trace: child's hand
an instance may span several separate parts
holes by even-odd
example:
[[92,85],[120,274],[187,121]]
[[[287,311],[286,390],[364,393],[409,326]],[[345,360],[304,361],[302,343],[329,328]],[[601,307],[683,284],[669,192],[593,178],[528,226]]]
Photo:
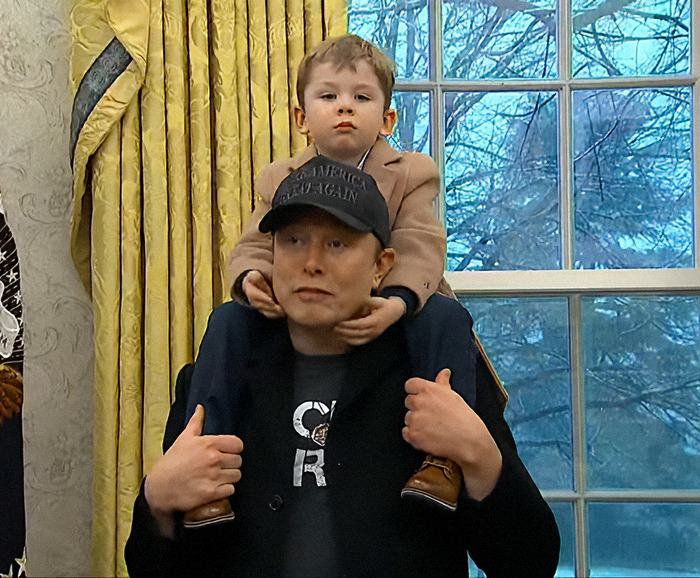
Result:
[[285,313],[281,306],[275,300],[273,292],[271,287],[263,275],[258,270],[251,270],[245,277],[242,284],[242,288],[250,304],[256,309],[268,318],[272,319],[284,317]]
[[389,297],[388,299],[380,297],[370,297],[369,312],[363,317],[342,322],[335,327],[335,332],[348,344],[352,346],[359,346],[371,341],[380,335],[389,327],[399,320],[406,311],[406,305],[400,297]]

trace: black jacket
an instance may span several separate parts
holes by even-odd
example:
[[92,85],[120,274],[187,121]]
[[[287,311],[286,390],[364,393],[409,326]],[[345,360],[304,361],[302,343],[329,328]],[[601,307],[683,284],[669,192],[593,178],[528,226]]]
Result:
[[[411,376],[403,330],[398,324],[368,345],[353,350],[349,379],[340,392],[326,443],[326,477],[343,570],[347,576],[388,576],[467,575],[467,551],[489,577],[553,576],[558,561],[559,537],[553,515],[518,457],[512,435],[502,416],[499,400],[483,360],[475,354],[476,408],[503,453],[503,471],[492,494],[478,504],[463,492],[457,513],[445,513],[401,501],[399,491],[425,457],[405,442],[401,435],[404,416],[404,382]],[[242,477],[231,500],[237,519],[225,527],[179,532],[175,542],[159,537],[142,492],[136,501],[131,535],[125,552],[130,576],[222,575],[278,575],[287,522],[285,505],[294,499],[288,457],[294,455],[292,436],[279,433],[289,426],[289,411],[292,401],[293,350],[283,321],[268,322],[253,312],[257,338],[230,385],[238,389],[243,418],[235,430],[244,442]],[[164,446],[169,447],[183,426],[189,367],[179,377],[177,399],[171,411]],[[223,339],[218,327],[226,327],[233,303],[215,309],[202,349]],[[232,363],[224,346],[215,356],[200,355],[197,362],[215,363],[218,354],[223,365]],[[443,301],[431,299],[426,307],[443,307]]]

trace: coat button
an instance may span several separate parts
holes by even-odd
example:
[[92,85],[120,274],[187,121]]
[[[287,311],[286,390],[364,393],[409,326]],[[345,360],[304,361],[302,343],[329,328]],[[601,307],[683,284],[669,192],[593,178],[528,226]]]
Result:
[[278,495],[274,495],[271,499],[269,503],[269,506],[271,510],[276,511],[280,511],[283,507],[283,499]]

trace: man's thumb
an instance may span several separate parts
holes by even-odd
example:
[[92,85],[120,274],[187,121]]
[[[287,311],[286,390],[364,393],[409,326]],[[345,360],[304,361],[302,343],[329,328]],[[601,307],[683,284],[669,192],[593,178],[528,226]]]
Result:
[[203,405],[198,404],[195,409],[194,413],[190,419],[184,431],[188,434],[193,436],[197,436],[201,435],[203,429],[204,421],[205,410]]
[[448,367],[440,371],[437,376],[435,382],[441,385],[446,385],[447,387],[451,387],[450,382],[451,375],[451,371]]

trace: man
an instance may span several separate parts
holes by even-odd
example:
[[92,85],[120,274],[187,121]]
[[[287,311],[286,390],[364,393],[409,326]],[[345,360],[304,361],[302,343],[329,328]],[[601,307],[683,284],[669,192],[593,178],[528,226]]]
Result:
[[[474,412],[449,386],[449,371],[442,371],[435,382],[412,377],[403,327],[397,323],[374,341],[352,348],[333,329],[344,320],[366,314],[376,289],[393,264],[386,205],[370,175],[322,157],[292,173],[279,187],[271,209],[260,223],[261,231],[274,233],[274,295],[286,313],[286,319],[270,320],[253,310],[245,310],[248,351],[242,352],[243,364],[236,364],[237,352],[226,347],[230,336],[240,329],[228,321],[241,318],[239,304],[227,303],[214,311],[194,369],[193,383],[211,381],[205,414],[224,435],[201,435],[205,411],[199,405],[180,435],[188,379],[181,378],[164,445],[170,447],[146,478],[135,507],[133,529],[125,552],[130,575],[185,575],[386,576],[467,575],[467,551],[488,576],[552,576],[557,566],[559,539],[553,516],[520,460],[475,346],[464,357],[473,366],[477,396]],[[445,512],[400,499],[404,481],[421,465],[425,452],[451,459],[460,466],[464,485],[456,512]],[[232,522],[193,530],[181,528],[182,512],[230,495],[236,515]],[[411,323],[434,323],[469,314],[454,300],[435,295],[425,306],[434,312],[427,317],[420,313]]]

